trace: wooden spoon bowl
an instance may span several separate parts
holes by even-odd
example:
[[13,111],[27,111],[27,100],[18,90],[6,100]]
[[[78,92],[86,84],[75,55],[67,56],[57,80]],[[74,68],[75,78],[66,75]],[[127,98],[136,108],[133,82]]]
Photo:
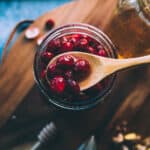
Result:
[[150,63],[150,55],[145,56],[141,57],[125,59],[120,59],[108,58],[91,54],[82,52],[77,52],[77,51],[75,52],[69,52],[58,55],[51,60],[48,65],[55,63],[57,59],[61,56],[66,55],[71,55],[76,57],[80,57],[88,61],[90,65],[90,72],[86,78],[84,78],[84,80],[79,81],[80,90],[83,91],[91,87],[105,78],[113,73],[114,73],[123,69],[138,65],[144,64],[146,63]]

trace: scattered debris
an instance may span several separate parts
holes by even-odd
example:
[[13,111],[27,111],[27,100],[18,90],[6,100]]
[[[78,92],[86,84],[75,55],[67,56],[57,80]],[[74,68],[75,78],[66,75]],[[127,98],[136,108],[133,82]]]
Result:
[[124,136],[125,140],[131,140],[129,141],[136,140],[140,140],[141,138],[141,136],[136,134],[137,133],[129,133],[125,135]]
[[30,27],[25,31],[25,35],[26,39],[35,39],[37,36],[38,38],[38,36],[40,32],[39,28],[35,27]]
[[134,131],[132,131],[128,126],[127,128],[128,124],[126,121],[122,121],[124,122],[121,122],[121,124],[115,126],[113,131],[113,135],[111,140],[113,147],[114,145],[113,150],[150,150],[150,137],[144,137],[144,136],[139,134]]
[[123,142],[124,141],[124,137],[122,133],[118,133],[116,137],[115,135],[112,139],[114,142],[119,143]]
[[146,146],[145,145],[137,144],[136,146],[135,144],[135,149],[138,150],[146,150]]

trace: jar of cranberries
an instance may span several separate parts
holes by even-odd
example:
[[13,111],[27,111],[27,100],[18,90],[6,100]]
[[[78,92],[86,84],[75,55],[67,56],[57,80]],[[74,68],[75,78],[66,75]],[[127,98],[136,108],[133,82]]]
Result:
[[[66,53],[73,51],[79,51],[93,54],[105,57],[117,58],[114,46],[108,37],[102,32],[98,29],[92,26],[85,24],[67,24],[69,25],[62,26],[58,28],[51,31],[44,40],[38,49],[36,55],[35,54],[34,67],[35,79],[41,91],[46,98],[48,102],[60,108],[71,110],[83,110],[94,106],[105,99],[105,96],[109,94],[111,90],[114,83],[115,74],[112,75],[90,88],[84,91],[81,91],[79,86],[78,81],[85,76],[86,76],[90,69],[90,65],[88,61],[81,58],[76,58]],[[51,59],[62,53],[65,53],[67,54],[57,59],[56,63],[52,64],[48,63],[52,60]]]

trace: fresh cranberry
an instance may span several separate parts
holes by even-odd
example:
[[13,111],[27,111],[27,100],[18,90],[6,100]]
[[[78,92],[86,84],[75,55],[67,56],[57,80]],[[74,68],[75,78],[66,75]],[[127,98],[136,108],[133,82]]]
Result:
[[89,36],[84,34],[84,35],[81,36],[89,41],[90,39],[91,41],[91,37],[89,37]]
[[69,55],[66,55],[59,57],[56,62],[56,65],[60,67],[61,68],[65,69],[72,68],[74,65],[74,60],[73,56]]
[[54,24],[54,20],[50,19],[49,18],[46,22],[46,28],[48,29],[52,29],[53,28],[55,23]]
[[87,52],[94,54],[97,54],[96,48],[95,50],[94,48],[90,46],[87,48]]
[[46,75],[46,70],[42,70],[40,76],[42,79],[45,79]]
[[80,34],[74,34],[73,33],[72,38],[74,38],[78,40],[83,36]]
[[73,77],[73,72],[71,70],[67,70],[65,73],[65,78],[68,79],[72,79]]
[[78,40],[76,38],[72,37],[70,40],[71,43],[75,46]]
[[79,43],[79,40],[73,37],[73,38],[70,39],[70,41],[73,45],[73,49],[74,51],[79,50],[79,45],[78,47]]
[[46,51],[51,52],[55,54],[58,54],[61,47],[61,43],[59,39],[54,39],[56,40],[52,40],[50,43],[49,41]]
[[80,88],[78,84],[75,80],[69,79],[68,81],[67,79],[68,88],[68,92],[69,90],[72,94],[76,95],[79,95],[80,91]]
[[87,47],[88,45],[88,40],[84,38],[82,38],[79,43],[80,47],[83,48]]
[[95,40],[93,40],[90,36],[86,35],[83,35],[83,39],[84,37],[88,42],[90,46],[91,42],[93,43]]
[[98,55],[105,57],[107,57],[107,54],[105,50],[104,49],[100,49],[98,53]]
[[62,70],[59,69],[56,65],[57,64],[50,64],[48,67],[47,71],[47,75],[49,79],[57,75],[62,75]]
[[61,46],[61,41],[59,39],[55,39],[54,41],[53,39],[54,48],[60,48]]
[[73,45],[73,50],[74,50],[78,49],[80,38],[83,37],[79,34],[75,34],[71,35],[70,41]]
[[98,51],[104,48],[103,47],[101,44],[98,44],[96,48],[97,48]]
[[64,35],[61,39],[61,42],[64,43],[68,42],[68,38],[65,36]]
[[78,59],[75,63],[75,67],[74,68],[75,72],[76,72],[82,75],[82,74],[86,75],[89,71],[90,70],[90,66],[88,61],[83,59]]
[[47,64],[54,56],[53,53],[49,52],[44,52],[41,54],[41,58],[43,62]]
[[50,88],[51,92],[54,92],[54,94],[59,94],[60,95],[64,93],[66,87],[66,83],[65,79],[61,76],[57,76],[53,78],[50,83]]
[[63,52],[72,51],[73,49],[73,44],[70,42],[65,42],[64,44],[63,42],[62,49]]
[[73,43],[72,41],[73,45],[73,50],[78,51],[85,51],[85,50],[88,45],[88,43],[87,39],[83,38],[79,39],[73,38],[72,39]]

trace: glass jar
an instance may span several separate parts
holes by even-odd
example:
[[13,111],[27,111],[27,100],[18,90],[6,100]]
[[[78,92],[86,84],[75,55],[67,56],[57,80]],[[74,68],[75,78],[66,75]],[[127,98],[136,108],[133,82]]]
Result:
[[87,35],[92,38],[96,40],[100,44],[104,47],[108,55],[108,57],[116,58],[117,56],[115,51],[115,47],[109,38],[102,32],[98,29],[92,26],[85,24],[69,24],[64,26],[63,26],[56,29],[50,32],[45,39],[41,45],[38,49],[36,55],[35,54],[34,67],[35,79],[37,83],[37,84],[41,90],[41,91],[48,101],[58,107],[70,110],[81,110],[85,109],[90,108],[103,100],[108,93],[110,93],[113,83],[114,83],[115,75],[110,76],[109,78],[109,82],[108,86],[103,89],[98,96],[92,97],[92,99],[88,99],[84,101],[80,101],[74,102],[66,101],[60,98],[60,99],[57,98],[52,96],[47,88],[43,83],[43,82],[40,77],[41,67],[41,61],[40,57],[42,52],[44,52],[49,42],[54,39],[57,39],[64,36],[74,34],[80,34]]
[[150,5],[150,1],[148,0],[118,0],[118,5],[109,24],[106,29],[106,32],[109,36],[115,45],[118,46],[118,50],[119,54],[123,57],[134,57],[143,55],[150,54]]

